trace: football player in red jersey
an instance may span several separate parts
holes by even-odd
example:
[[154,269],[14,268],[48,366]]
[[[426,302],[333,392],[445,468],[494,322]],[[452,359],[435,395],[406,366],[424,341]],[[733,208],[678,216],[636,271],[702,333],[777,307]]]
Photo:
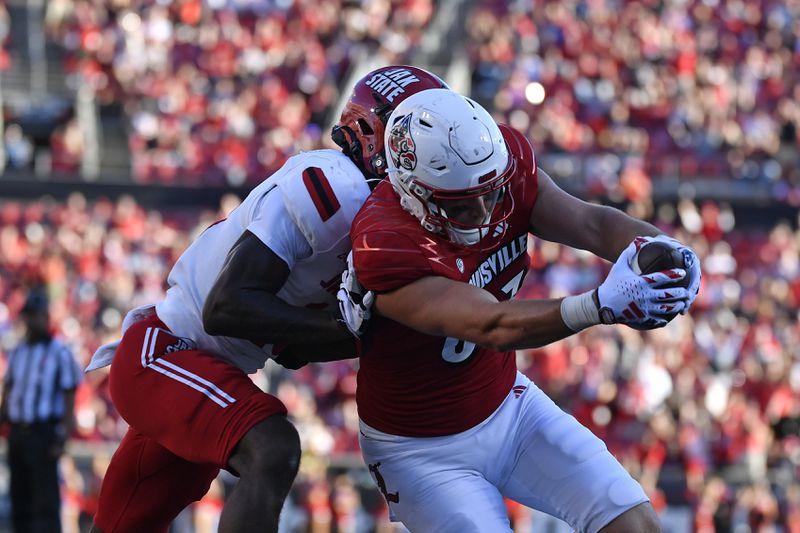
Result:
[[[414,532],[458,533],[510,531],[503,496],[559,517],[581,532],[660,532],[656,517],[644,492],[607,450],[603,442],[558,407],[515,367],[514,349],[541,346],[596,324],[622,323],[642,330],[666,325],[665,314],[688,311],[699,285],[699,266],[640,276],[632,271],[630,261],[640,244],[659,235],[658,229],[612,208],[588,204],[562,191],[536,164],[532,147],[523,135],[509,127],[496,125],[488,113],[473,101],[448,90],[432,90],[410,97],[397,107],[388,121],[386,139],[389,180],[378,185],[355,218],[351,231],[353,268],[361,285],[375,294],[375,311],[360,362],[357,392],[363,457],[389,504],[391,514]],[[615,263],[606,279],[596,290],[562,299],[513,300],[529,265],[527,242],[529,235],[586,250]],[[687,276],[692,280],[688,289],[662,287]],[[344,297],[354,285],[351,274],[343,276]],[[357,330],[362,317],[356,307],[350,327]]]
[[332,135],[343,150],[318,150],[297,154],[255,188],[229,217],[205,230],[181,256],[169,274],[167,295],[162,301],[130,311],[123,322],[123,339],[98,349],[87,371],[111,364],[110,391],[116,408],[130,426],[111,463],[103,483],[93,532],[115,533],[165,532],[173,518],[186,506],[202,497],[222,467],[241,476],[234,493],[227,499],[220,518],[220,532],[277,531],[280,510],[297,471],[300,454],[299,438],[280,400],[261,391],[247,376],[261,367],[270,356],[292,369],[305,362],[273,348],[273,344],[319,343],[301,351],[323,360],[355,356],[354,338],[338,319],[335,290],[350,248],[349,231],[352,219],[374,185],[385,174],[384,125],[394,107],[412,93],[446,86],[437,76],[415,67],[393,66],[376,69],[358,82]]

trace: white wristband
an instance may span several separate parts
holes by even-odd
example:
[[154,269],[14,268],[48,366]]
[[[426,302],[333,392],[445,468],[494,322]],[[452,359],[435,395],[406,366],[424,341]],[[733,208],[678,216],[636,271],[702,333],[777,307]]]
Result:
[[596,325],[601,323],[599,313],[595,303],[592,290],[579,295],[565,297],[561,303],[560,309],[562,318],[566,326],[576,332],[580,331],[590,326]]

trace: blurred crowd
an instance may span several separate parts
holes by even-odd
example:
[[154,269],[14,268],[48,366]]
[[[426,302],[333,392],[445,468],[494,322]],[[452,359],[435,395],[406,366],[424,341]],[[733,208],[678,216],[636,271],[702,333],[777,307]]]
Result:
[[10,57],[7,48],[10,32],[10,19],[5,0],[0,0],[0,72],[7,71],[11,64]]
[[[2,118],[2,143],[5,168],[18,169],[33,169],[40,174],[73,175],[79,172],[84,151],[84,140],[77,121],[71,100],[55,94],[49,94],[37,99],[0,98]],[[7,76],[12,66],[12,56],[15,51],[18,64],[30,45],[30,37],[22,34],[25,38],[20,39],[20,32],[13,34],[11,25],[23,23],[12,19],[5,0],[0,0],[0,74]],[[23,68],[13,74],[16,78],[30,77],[30,73]]]
[[480,0],[468,23],[468,51],[473,72],[473,95],[531,138],[543,154],[562,154],[554,171],[566,175],[582,173],[592,189],[616,188],[620,182],[648,183],[653,176],[722,177],[790,183],[774,193],[800,204],[800,167],[798,163],[800,105],[800,2],[781,0]]
[[[685,200],[674,206],[650,204],[654,177],[714,177],[773,182],[777,198],[800,205],[800,79],[800,0],[480,0],[468,21],[466,50],[473,70],[473,96],[530,137],[555,177],[581,175],[589,192],[629,200],[634,211],[691,245],[703,261],[704,281],[694,310],[661,331],[642,333],[620,327],[593,328],[543,349],[518,352],[518,366],[560,405],[597,433],[645,488],[659,512],[675,521],[675,533],[729,531],[800,533],[800,235],[797,219],[766,229],[739,227],[729,206]],[[327,124],[348,70],[365,51],[378,52],[386,62],[404,62],[419,41],[436,5],[432,0],[50,0],[44,20],[50,39],[64,46],[71,85],[90,84],[102,106],[119,106],[126,116],[134,176],[140,182],[235,185],[259,180],[297,151],[327,144]],[[53,322],[84,365],[98,345],[116,339],[126,310],[161,298],[168,269],[195,235],[239,204],[231,195],[213,209],[146,210],[131,197],[91,202],[76,192],[67,201],[0,202],[0,354],[19,336],[16,319],[30,285],[45,283],[51,297]],[[289,372],[270,363],[252,379],[284,400],[300,432],[305,456],[284,517],[286,531],[390,532],[386,509],[360,462],[354,393],[356,362],[346,360]],[[533,239],[528,250],[534,262],[521,297],[557,297],[587,290],[602,281],[608,265],[592,256]],[[107,371],[89,373],[77,393],[75,445],[111,450],[127,429],[108,398]],[[74,531],[93,514],[108,454],[66,457],[62,466],[65,531]],[[68,114],[48,139],[53,173],[75,173],[80,167],[83,140],[75,119]],[[182,516],[176,531],[213,531],[230,479],[222,475],[202,502]],[[36,148],[20,126],[24,117],[9,116],[3,139],[9,166],[30,166]],[[8,68],[9,16],[0,0],[0,71]],[[518,533],[532,526],[526,510],[508,505]]]
[[[658,225],[693,246],[703,263],[703,285],[694,310],[662,330],[643,334],[623,327],[596,327],[540,350],[518,352],[519,367],[562,406],[604,439],[614,453],[643,484],[660,512],[688,509],[691,531],[755,531],[800,532],[800,232],[792,220],[769,229],[738,228],[732,211],[727,206],[683,200],[677,207],[659,205],[650,217]],[[18,334],[15,321],[29,285],[43,282],[51,295],[53,322],[84,365],[97,345],[117,338],[122,317],[132,307],[160,299],[169,267],[195,235],[239,205],[237,197],[224,197],[218,209],[159,212],[145,209],[132,198],[90,201],[77,193],[60,202],[44,199],[28,203],[5,201],[0,205],[0,353],[9,348]],[[287,531],[395,531],[387,525],[386,510],[359,459],[355,399],[355,360],[308,366],[294,373],[270,363],[252,379],[283,400],[299,429],[305,455],[286,511]],[[534,263],[522,291],[523,298],[554,297],[587,290],[602,281],[607,265],[593,256],[532,239],[529,250]],[[76,394],[77,445],[113,447],[127,429],[109,400],[106,371],[90,372]],[[100,454],[90,460],[67,459],[63,469],[65,511],[77,521],[91,516],[108,455]],[[222,477],[210,495],[183,518],[198,531],[215,520],[230,480]],[[531,526],[528,511],[510,506],[519,533]]]
[[17,169],[33,169],[36,174],[42,176],[74,176],[80,171],[82,158],[84,153],[84,137],[74,113],[71,103],[58,98],[54,98],[33,106],[27,106],[20,108],[7,107],[3,108],[5,124],[2,141],[4,146],[6,168]]
[[[479,0],[467,23],[464,47],[472,73],[472,95],[509,123],[528,134],[559,176],[580,175],[591,192],[620,192],[630,201],[647,192],[654,177],[725,177],[775,184],[773,196],[800,206],[800,167],[798,160],[800,113],[800,4],[795,0]],[[327,130],[351,66],[374,52],[386,63],[409,61],[437,6],[432,0],[54,0],[47,3],[45,25],[49,40],[64,47],[70,87],[91,86],[101,106],[123,110],[134,176],[140,182],[240,185],[276,169],[292,152],[329,145]],[[55,172],[78,172],[83,147],[76,123],[63,122],[51,141]],[[27,150],[19,131],[11,131],[6,142],[24,167]],[[0,43],[6,35],[9,20],[0,2]]]
[[129,141],[134,177],[142,182],[242,185],[247,179],[259,179],[276,168],[298,150],[316,148],[327,142],[328,132],[322,130],[336,101],[349,66],[366,51],[378,52],[386,62],[401,62],[419,39],[433,11],[433,0],[381,0],[365,2],[346,0],[78,0],[54,0],[48,3],[46,22],[50,38],[63,45],[68,53],[65,67],[74,85],[91,84],[101,105],[120,104],[129,120]]

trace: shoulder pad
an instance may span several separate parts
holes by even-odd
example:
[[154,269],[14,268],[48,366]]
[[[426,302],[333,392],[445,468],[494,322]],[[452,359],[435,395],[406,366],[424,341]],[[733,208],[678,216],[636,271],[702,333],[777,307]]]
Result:
[[512,183],[512,190],[517,191],[515,198],[518,203],[516,209],[524,209],[528,211],[532,209],[538,195],[538,169],[533,148],[529,140],[519,131],[501,123],[500,128],[509,149],[518,162],[518,169]]
[[315,253],[326,251],[347,236],[353,219],[370,192],[366,180],[354,163],[340,152],[333,150],[317,150],[296,155],[287,162],[281,176],[276,176],[276,184],[282,194],[287,211],[303,234]]
[[499,127],[508,146],[511,153],[516,157],[518,162],[535,171],[536,167],[535,157],[533,148],[529,140],[519,131],[504,124],[500,124]]
[[416,243],[404,234],[389,230],[357,234],[353,240],[353,265],[359,281],[366,289],[381,292],[387,292],[404,286],[424,277],[433,275],[433,271],[427,259]]

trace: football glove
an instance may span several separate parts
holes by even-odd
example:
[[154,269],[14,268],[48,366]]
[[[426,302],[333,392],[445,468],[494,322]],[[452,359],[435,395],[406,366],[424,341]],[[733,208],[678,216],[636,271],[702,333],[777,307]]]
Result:
[[653,329],[665,326],[669,322],[664,316],[686,311],[690,304],[690,289],[675,287],[665,289],[660,287],[682,279],[688,274],[685,270],[676,268],[650,274],[638,275],[631,269],[631,262],[638,248],[642,243],[638,237],[621,253],[605,280],[595,292],[595,302],[598,308],[600,320],[603,324],[624,324],[637,329]]
[[371,308],[374,302],[374,292],[365,290],[359,283],[353,266],[352,251],[347,256],[347,268],[343,271],[339,290],[337,294],[337,298],[343,321],[352,334],[359,337],[365,333],[371,314]]

